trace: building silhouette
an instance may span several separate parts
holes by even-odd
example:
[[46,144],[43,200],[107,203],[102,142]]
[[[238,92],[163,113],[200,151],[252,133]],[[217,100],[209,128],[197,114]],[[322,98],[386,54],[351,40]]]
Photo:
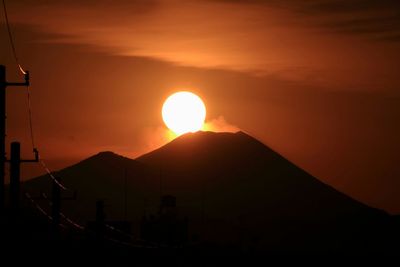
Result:
[[141,224],[140,234],[142,239],[148,241],[157,243],[162,245],[173,246],[178,246],[183,245],[187,242],[188,238],[188,224],[186,218],[180,218],[178,212],[176,204],[176,196],[166,195],[161,197],[161,201],[159,209],[158,214],[155,215],[153,214],[149,216],[143,216]]

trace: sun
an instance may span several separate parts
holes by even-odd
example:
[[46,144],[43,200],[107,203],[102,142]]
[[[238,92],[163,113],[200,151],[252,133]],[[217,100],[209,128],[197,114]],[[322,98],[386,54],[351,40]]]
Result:
[[206,114],[206,108],[203,102],[200,97],[195,94],[188,91],[181,91],[173,94],[168,97],[165,101],[162,108],[162,117],[167,127],[176,134],[179,135],[190,132],[195,132],[201,130],[203,126],[205,120]]

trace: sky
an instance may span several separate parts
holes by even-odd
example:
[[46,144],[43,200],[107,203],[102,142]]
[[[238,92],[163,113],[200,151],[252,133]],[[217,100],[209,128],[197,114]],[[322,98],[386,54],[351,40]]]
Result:
[[[6,2],[20,64],[31,73],[31,90],[35,143],[51,169],[60,169],[101,151],[109,150],[133,158],[169,142],[161,116],[162,102],[172,93],[179,90],[191,90],[202,98],[207,108],[207,124],[214,131],[245,131],[324,182],[359,200],[392,213],[400,213],[399,127],[400,109],[400,2],[396,0],[256,0],[252,1],[202,0],[177,1],[173,0],[92,0],[84,1],[15,0]],[[9,87],[7,93],[7,141],[21,140],[24,158],[31,157],[26,89]],[[8,81],[21,81],[12,54],[2,13],[0,32],[0,62],[7,66]],[[26,166],[22,175],[27,179],[39,173],[38,167]]]

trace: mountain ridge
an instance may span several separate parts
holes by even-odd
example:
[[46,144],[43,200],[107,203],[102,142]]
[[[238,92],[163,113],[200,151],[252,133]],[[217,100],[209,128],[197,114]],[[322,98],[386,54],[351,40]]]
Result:
[[[187,143],[192,142],[190,149],[195,149],[197,148],[196,144],[199,144],[200,147],[205,146],[208,141],[215,141],[214,138],[219,138],[221,139],[229,137],[236,140],[236,138],[241,139],[242,143],[240,145],[246,144],[244,148],[248,148],[251,144],[255,149],[241,149],[241,153],[246,153],[246,156],[251,155],[255,157],[260,156],[267,156],[267,159],[258,163],[266,166],[265,161],[273,160],[276,161],[284,161],[285,164],[309,177],[314,179],[314,182],[321,184],[354,201],[361,205],[368,206],[363,203],[339,191],[332,186],[321,181],[291,162],[283,156],[270,148],[260,141],[241,131],[234,133],[228,133],[202,132],[190,133],[183,135],[162,147],[151,152],[145,154],[136,158],[137,161],[151,165],[159,164],[163,167],[167,167],[165,165],[167,156],[162,154],[184,153],[188,152],[175,148],[180,145],[184,150],[187,149]],[[224,157],[227,152],[228,154],[232,151],[229,151],[231,147],[227,147],[227,151],[221,151]],[[184,158],[175,159],[181,164],[184,159],[187,155],[185,154]],[[257,158],[251,158],[251,161],[257,161]],[[386,213],[385,211],[374,208],[373,209]],[[180,166],[174,166],[174,168],[178,168]],[[214,143],[209,145],[214,146]],[[211,154],[214,151],[210,151]],[[205,166],[199,166],[200,168]],[[205,151],[200,151],[201,153]],[[257,163],[252,164],[256,165]],[[172,148],[172,152],[170,148]]]
[[[134,159],[124,157],[109,151],[101,152],[56,173],[67,187],[78,191],[78,197],[75,203],[66,202],[63,206],[73,218],[80,218],[83,223],[94,218],[94,202],[99,199],[104,199],[106,203],[108,218],[115,220],[123,218],[124,191],[126,193],[129,210],[127,219],[133,221],[134,233],[138,234],[143,214],[157,213],[160,196],[165,195],[172,195],[176,197],[181,215],[189,218],[191,234],[206,231],[204,238],[214,242],[231,243],[239,242],[243,234],[249,240],[260,239],[260,246],[281,249],[297,249],[295,240],[302,240],[303,249],[318,249],[318,242],[323,242],[327,247],[350,246],[366,235],[377,232],[376,236],[381,236],[382,228],[390,216],[385,212],[368,206],[342,193],[319,180],[289,161],[256,139],[243,132],[229,133],[198,132],[183,135],[160,148]],[[43,176],[24,183],[24,187],[32,191],[47,190],[50,195],[51,186],[48,177]]]

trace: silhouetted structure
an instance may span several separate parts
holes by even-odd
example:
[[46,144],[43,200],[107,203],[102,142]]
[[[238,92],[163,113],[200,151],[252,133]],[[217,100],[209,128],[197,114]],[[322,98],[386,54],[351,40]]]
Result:
[[21,190],[20,189],[20,167],[21,163],[28,162],[38,162],[38,154],[35,155],[35,159],[31,160],[21,160],[21,147],[19,142],[12,142],[10,148],[11,153],[10,154],[10,158],[9,162],[10,164],[10,184],[9,189],[10,195],[9,193],[10,199],[10,212],[11,216],[15,219],[18,215],[20,207]]
[[54,178],[58,181],[53,181],[52,190],[52,206],[51,215],[53,219],[52,221],[53,225],[53,227],[56,231],[59,227],[60,223],[61,203],[61,189],[59,185],[59,184],[56,183],[61,181],[61,178],[57,176],[57,177]]
[[11,143],[11,153],[10,160],[7,160],[5,147],[6,143],[5,136],[6,138],[6,90],[7,86],[29,86],[29,72],[24,73],[25,78],[25,82],[21,83],[10,83],[6,81],[6,67],[0,64],[0,216],[4,216],[5,200],[5,163],[10,161],[10,214],[13,220],[18,217],[20,206],[20,164],[23,162],[34,162],[38,161],[38,155],[36,150],[34,150],[36,155],[35,160],[21,160],[20,153],[20,143],[16,142]]
[[155,242],[165,245],[170,245],[174,246],[186,244],[187,240],[188,230],[187,220],[179,218],[177,209],[176,204],[176,197],[169,195],[161,197],[161,201],[158,216],[150,215],[149,217],[145,216],[142,218],[141,227],[141,238],[148,241]]
[[3,213],[5,200],[5,173],[6,151],[6,139],[5,141],[6,133],[6,90],[7,86],[29,86],[29,72],[26,72],[25,77],[25,83],[10,83],[6,81],[6,68],[4,65],[0,65],[0,213]]
[[10,195],[10,211],[12,215],[13,216],[17,216],[19,210],[20,202],[20,165],[21,161],[20,156],[20,143],[16,142],[11,143],[10,167],[10,185],[9,189]]
[[0,207],[2,214],[4,209],[5,193],[5,167],[6,153],[5,149],[6,143],[5,145],[6,125],[6,69],[4,65],[0,65]]
[[105,236],[112,238],[116,240],[124,241],[128,241],[130,239],[131,231],[131,222],[125,220],[123,221],[107,221],[106,218],[104,201],[99,199],[96,203],[96,217],[95,221],[88,222],[87,228],[88,232],[96,234],[96,238],[102,239]]
[[96,214],[95,227],[95,231],[98,236],[103,236],[105,227],[105,221],[106,217],[104,209],[104,201],[102,200],[98,200],[96,203]]

